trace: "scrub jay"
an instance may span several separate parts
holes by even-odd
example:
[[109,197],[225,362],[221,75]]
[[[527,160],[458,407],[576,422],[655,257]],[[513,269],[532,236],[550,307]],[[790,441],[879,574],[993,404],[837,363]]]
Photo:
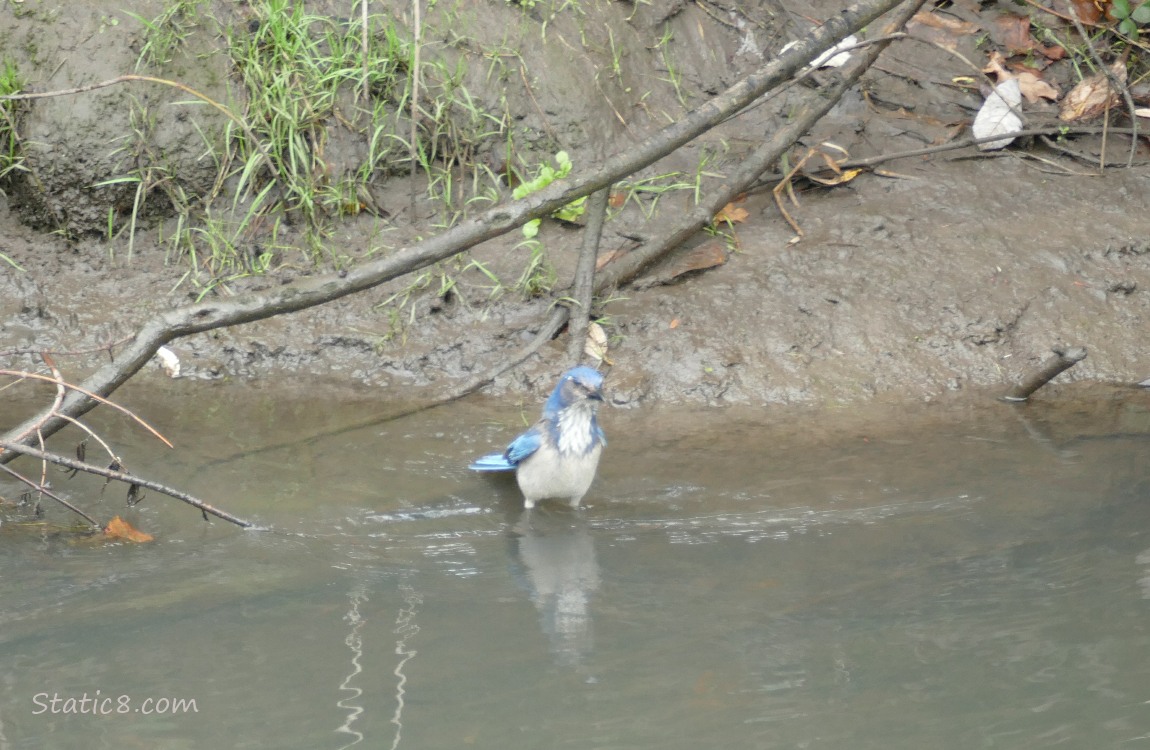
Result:
[[530,428],[514,440],[503,453],[489,454],[474,461],[468,468],[482,472],[515,471],[518,484],[525,498],[525,508],[530,509],[542,499],[566,499],[572,507],[577,507],[593,481],[602,449],[606,444],[605,436],[596,419],[596,410],[603,397],[602,387],[603,375],[588,366],[577,366],[563,374],[544,406],[541,418]]

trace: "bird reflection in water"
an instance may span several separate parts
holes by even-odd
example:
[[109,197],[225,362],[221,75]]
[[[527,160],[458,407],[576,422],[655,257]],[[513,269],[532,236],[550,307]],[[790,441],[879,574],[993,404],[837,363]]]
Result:
[[528,590],[540,616],[541,628],[547,636],[558,663],[563,666],[578,667],[585,665],[593,650],[593,633],[590,599],[601,583],[593,539],[585,519],[580,514],[558,510],[525,510],[512,527],[512,540],[520,567],[518,578]]

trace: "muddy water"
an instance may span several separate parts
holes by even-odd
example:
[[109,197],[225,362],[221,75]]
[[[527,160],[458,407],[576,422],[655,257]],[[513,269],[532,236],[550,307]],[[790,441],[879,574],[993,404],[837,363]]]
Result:
[[[159,537],[151,546],[111,547],[0,528],[0,748],[200,747],[643,748],[1139,747],[1150,734],[1150,399],[1136,393],[1018,408],[928,408],[896,418],[878,411],[782,417],[770,412],[677,415],[613,411],[604,416],[611,444],[585,510],[518,510],[515,486],[472,476],[461,468],[470,457],[506,441],[520,424],[515,405],[469,403],[382,425],[346,430],[380,405],[316,392],[301,398],[244,386],[177,383],[132,389],[122,399],[161,427],[179,448],[164,452],[116,419],[96,420],[137,469],[273,527],[271,532],[238,532],[152,494],[128,517]],[[98,493],[98,483],[55,479],[79,499]],[[93,508],[104,517],[124,509],[111,493]]]

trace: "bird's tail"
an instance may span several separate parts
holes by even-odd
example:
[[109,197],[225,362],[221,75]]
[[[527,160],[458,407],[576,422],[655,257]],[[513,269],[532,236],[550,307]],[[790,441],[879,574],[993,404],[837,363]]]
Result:
[[496,453],[480,457],[470,464],[468,468],[475,471],[484,472],[497,472],[512,471],[515,469],[515,465],[508,461],[505,455],[501,453]]

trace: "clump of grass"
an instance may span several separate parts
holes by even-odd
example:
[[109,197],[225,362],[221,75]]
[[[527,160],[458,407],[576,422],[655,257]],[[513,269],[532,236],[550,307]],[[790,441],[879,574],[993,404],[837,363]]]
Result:
[[209,209],[193,224],[179,219],[167,235],[161,225],[160,241],[168,243],[170,255],[173,251],[188,262],[188,270],[181,282],[189,281],[199,290],[197,301],[213,291],[226,290],[229,283],[248,277],[268,273],[292,248],[279,239],[282,229],[280,220],[270,220],[250,212],[237,218],[231,214],[220,216]]
[[166,11],[152,20],[125,10],[126,15],[140,22],[145,28],[144,42],[137,61],[137,70],[147,66],[161,66],[171,62],[174,52],[198,26],[201,20],[202,8],[205,0],[176,0],[166,4]]
[[[389,320],[389,330],[381,339],[385,342],[395,340],[405,341],[406,326],[415,323],[417,312],[416,299],[428,295],[441,300],[445,303],[455,300],[468,307],[469,292],[483,290],[487,292],[487,300],[492,301],[501,296],[504,290],[503,284],[493,272],[478,261],[460,255],[436,264],[432,267],[414,275],[411,280],[380,303],[376,307],[387,312]],[[474,270],[483,281],[478,284],[464,282],[466,272]]]
[[[204,213],[225,185],[232,191],[235,223],[251,233],[286,214],[306,230],[305,259],[315,264],[325,259],[324,241],[337,221],[368,208],[367,187],[376,180],[411,171],[424,171],[431,196],[444,206],[444,224],[455,222],[473,202],[497,199],[497,177],[475,157],[485,139],[505,136],[507,118],[486,114],[465,89],[466,55],[446,56],[419,63],[413,41],[386,16],[362,13],[346,19],[314,14],[293,0],[256,0],[250,4],[252,16],[236,27],[218,23],[243,92],[244,111],[232,110],[221,134],[203,134],[207,154],[215,161],[219,176],[211,196],[168,196],[180,212],[177,230],[167,234],[177,257],[185,257],[198,275],[208,268],[196,259],[217,256],[235,243],[225,235],[208,240],[192,228],[219,229],[218,222],[206,221]],[[139,65],[162,66],[202,17],[204,0],[179,0],[154,20],[140,19],[147,31]],[[120,146],[135,155],[133,169],[102,184],[137,187],[131,218],[133,225],[152,185],[167,185],[139,157],[150,134],[137,131],[138,143]],[[341,128],[364,140],[365,154],[358,163],[334,169],[325,153],[335,128]],[[459,167],[472,167],[468,194]],[[421,80],[419,102],[412,104],[415,77]],[[113,215],[109,215],[109,236],[117,232]],[[414,116],[418,126],[412,130],[403,120]],[[238,264],[259,273],[260,265]]]
[[[451,168],[472,163],[479,143],[502,132],[502,119],[485,114],[465,89],[466,58],[427,60],[415,71],[415,47],[389,19],[369,15],[366,34],[360,17],[346,21],[307,13],[303,4],[286,0],[263,0],[255,30],[233,35],[229,44],[249,97],[245,116],[263,145],[247,143],[242,134],[236,134],[241,160],[240,189],[251,188],[262,176],[258,167],[265,157],[276,167],[284,204],[316,226],[348,205],[347,195],[378,176],[414,170],[426,172],[433,196],[455,205]],[[360,127],[368,142],[367,156],[347,180],[333,179],[323,154],[329,127]],[[414,110],[418,125],[414,145],[399,119]],[[359,90],[369,99],[356,113],[343,112]],[[413,78],[418,75],[422,81],[420,101],[412,105]]]
[[[20,119],[25,109],[19,100],[2,100],[0,104],[0,182],[13,173],[26,170],[23,165],[24,155],[18,128]],[[26,84],[15,63],[6,57],[0,67],[0,96],[19,93]]]
[[[327,166],[323,157],[327,124],[334,116],[341,85],[359,82],[363,67],[355,58],[356,46],[348,43],[351,34],[334,19],[307,14],[304,4],[283,0],[267,0],[262,4],[260,16],[249,28],[234,30],[229,40],[231,54],[242,79],[248,99],[245,117],[259,142],[251,143],[246,133],[232,131],[241,165],[236,197],[259,193],[260,182],[269,178],[262,168],[269,164],[278,182],[279,198],[289,210],[299,212],[313,229],[321,224],[322,201],[319,193],[327,181]],[[397,59],[382,56],[369,68],[372,78],[390,83],[398,67]]]

